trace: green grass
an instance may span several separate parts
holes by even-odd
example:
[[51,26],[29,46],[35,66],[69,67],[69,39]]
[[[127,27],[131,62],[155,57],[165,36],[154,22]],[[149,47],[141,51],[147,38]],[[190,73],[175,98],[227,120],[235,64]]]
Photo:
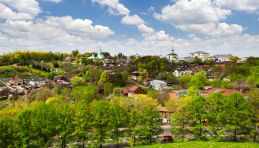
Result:
[[176,143],[164,144],[160,144],[144,146],[136,147],[139,148],[259,148],[259,144],[253,143],[248,143],[230,142],[205,142],[196,141],[192,142],[184,142]]
[[48,72],[43,71],[29,67],[30,66],[14,66],[10,65],[12,66],[0,66],[0,78],[6,78],[16,76],[18,76],[22,78],[25,78],[31,75],[35,75],[39,76],[44,77],[48,76]]

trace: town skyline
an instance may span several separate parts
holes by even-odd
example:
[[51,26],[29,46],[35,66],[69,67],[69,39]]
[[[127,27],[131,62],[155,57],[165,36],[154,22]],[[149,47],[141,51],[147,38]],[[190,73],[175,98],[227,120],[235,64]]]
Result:
[[123,0],[82,0],[78,1],[66,0],[10,0],[12,1],[2,0],[0,4],[0,54],[11,52],[18,50],[28,50],[60,52],[70,52],[77,49],[81,52],[95,52],[100,49],[115,54],[121,52],[127,55],[132,55],[136,54],[143,55],[167,55],[173,46],[178,55],[183,57],[189,55],[189,53],[201,50],[213,54],[233,54],[241,57],[258,56],[259,34],[258,26],[259,22],[259,0],[239,0],[235,1],[231,0],[163,0],[159,2],[155,0],[145,1],[141,1],[133,0],[129,1]]

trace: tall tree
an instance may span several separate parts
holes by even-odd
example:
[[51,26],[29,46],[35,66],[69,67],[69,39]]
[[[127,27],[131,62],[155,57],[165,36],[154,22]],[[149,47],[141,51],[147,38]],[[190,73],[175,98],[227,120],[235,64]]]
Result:
[[0,145],[4,147],[10,148],[13,147],[19,147],[16,145],[17,137],[17,130],[16,126],[17,128],[15,121],[12,119],[7,117],[7,118],[4,119],[0,121]]
[[141,133],[141,135],[145,137],[144,143],[149,144],[153,144],[151,143],[157,142],[157,141],[162,130],[161,129],[162,122],[160,118],[159,112],[157,110],[156,106],[149,105],[145,105],[143,109],[140,113],[140,123],[139,123],[142,128],[140,129],[142,129],[140,133]]
[[242,95],[237,93],[235,93],[228,97],[227,96],[225,107],[224,105],[224,110],[225,118],[224,116],[225,125],[226,129],[231,132],[232,132],[233,140],[235,141],[239,140],[237,138],[237,135],[241,132],[247,131],[248,133],[251,126],[251,117],[249,105],[248,103]]
[[109,102],[105,101],[93,101],[91,105],[91,111],[90,111],[92,118],[92,124],[91,124],[94,131],[94,137],[99,147],[102,147],[102,145],[105,141],[106,138],[109,137],[112,128],[111,124],[112,120],[111,111],[111,107]]
[[258,134],[257,130],[258,132],[259,118],[259,89],[257,88],[254,89],[249,92],[249,100],[248,98],[249,103],[252,108],[253,111],[252,120],[254,128],[253,133],[253,140],[255,143]]
[[75,116],[74,121],[75,129],[73,134],[76,136],[77,140],[81,141],[83,144],[83,148],[85,147],[85,142],[88,142],[90,139],[90,135],[89,133],[91,128],[91,124],[92,120],[90,114],[89,102],[85,100],[81,100],[77,102],[75,110]]
[[67,137],[71,134],[73,130],[72,119],[73,112],[71,108],[68,104],[60,104],[55,106],[56,112],[56,116],[57,116],[56,120],[57,120],[56,128],[58,133],[59,133],[61,141],[61,146],[62,148],[66,148],[67,141]]
[[113,132],[112,137],[117,147],[118,148],[119,146],[119,141],[120,143],[123,137],[123,131],[122,131],[118,128],[125,128],[127,124],[128,118],[128,114],[126,110],[120,106],[116,104],[114,105],[113,105],[111,109],[112,109],[111,112],[112,119],[111,123],[113,128]]
[[189,119],[191,123],[192,128],[192,132],[194,133],[196,139],[203,140],[205,140],[206,136],[204,134],[206,129],[205,126],[204,122],[207,120],[207,111],[205,105],[206,105],[206,101],[204,97],[202,96],[196,96],[192,99],[194,100],[189,104],[188,109],[189,115]]
[[17,125],[19,125],[18,128],[18,133],[19,139],[21,143],[22,147],[30,147],[30,144],[33,139],[33,138],[37,138],[35,137],[34,136],[34,131],[33,131],[34,129],[32,127],[32,117],[33,119],[32,114],[34,113],[30,110],[25,110],[21,112],[17,117]]

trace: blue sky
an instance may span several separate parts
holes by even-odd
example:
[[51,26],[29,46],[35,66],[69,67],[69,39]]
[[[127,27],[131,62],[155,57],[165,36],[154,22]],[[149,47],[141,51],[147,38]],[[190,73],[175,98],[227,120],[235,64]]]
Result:
[[76,48],[81,52],[86,52],[97,51],[101,49],[108,51],[114,54],[121,52],[128,55],[137,53],[143,55],[151,54],[158,55],[166,55],[173,47],[180,56],[188,56],[191,52],[199,50],[206,51],[212,54],[232,54],[242,56],[259,56],[259,0],[0,0],[0,53],[4,53],[17,50],[30,50],[51,51],[70,52]]

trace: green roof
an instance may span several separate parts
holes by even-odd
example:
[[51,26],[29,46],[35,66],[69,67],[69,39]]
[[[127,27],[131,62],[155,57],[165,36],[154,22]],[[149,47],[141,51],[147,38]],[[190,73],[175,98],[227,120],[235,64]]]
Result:
[[167,55],[172,55],[177,56],[177,55],[174,51],[173,49],[172,52]]

